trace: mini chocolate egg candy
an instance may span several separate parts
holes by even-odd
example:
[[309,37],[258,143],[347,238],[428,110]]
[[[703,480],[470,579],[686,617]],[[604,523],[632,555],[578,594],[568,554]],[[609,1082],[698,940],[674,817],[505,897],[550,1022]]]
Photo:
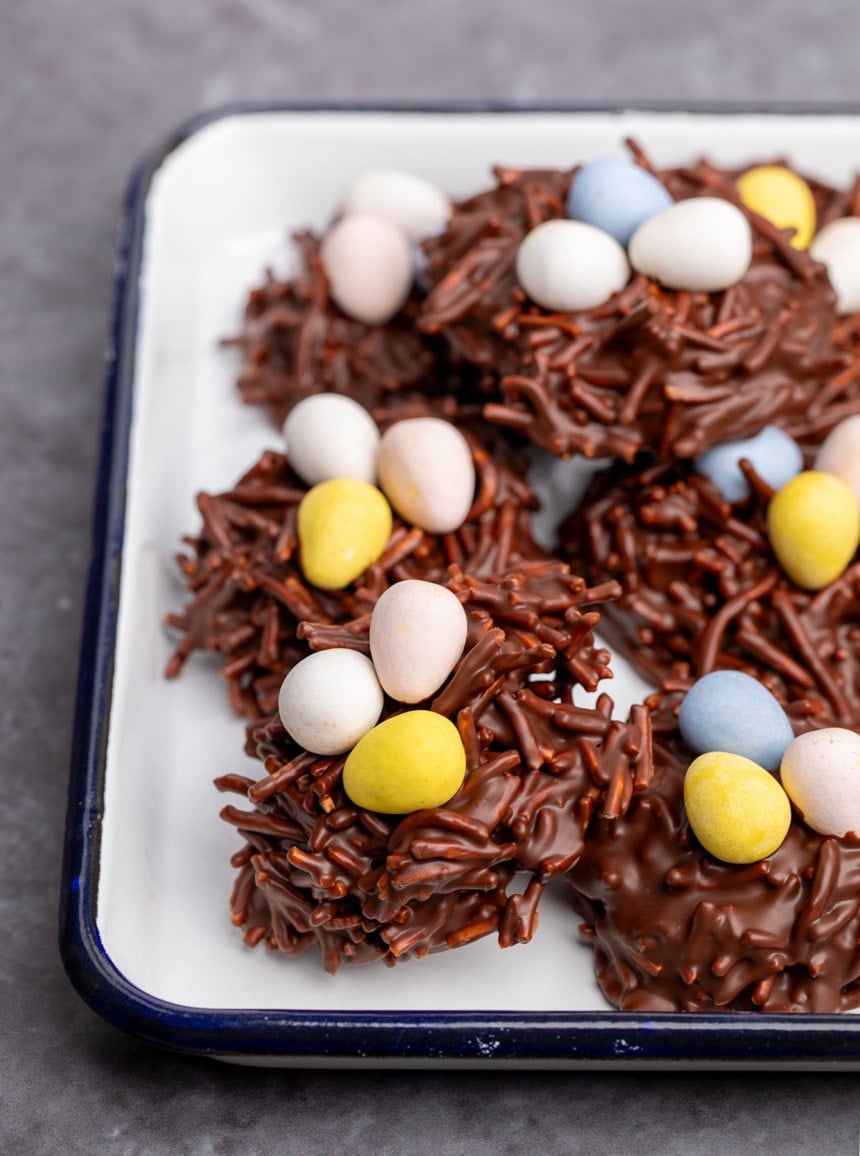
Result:
[[376,725],[383,709],[384,695],[369,658],[359,652],[346,649],[332,649],[314,653],[303,659],[288,672],[280,688],[278,706],[281,722],[294,741],[311,753],[323,755],[341,754],[352,749],[359,740]]
[[847,217],[835,220],[823,227],[813,240],[809,248],[812,257],[826,266],[831,283],[837,295],[837,312],[842,315],[860,311],[860,217]]
[[640,165],[626,158],[605,157],[584,165],[574,175],[567,201],[568,214],[572,219],[584,222],[604,231],[625,246],[636,229],[648,219],[667,208],[673,203],[671,195],[657,178]]
[[837,424],[830,432],[818,450],[814,464],[814,469],[838,476],[851,490],[856,500],[860,506],[860,413],[847,418]]
[[756,862],[773,853],[783,842],[791,824],[791,806],[787,795],[775,777],[751,760],[731,753],[717,751],[701,754],[686,770],[683,792],[688,821],[697,839],[708,853],[725,863],[744,864]]
[[320,393],[304,398],[290,411],[283,425],[283,433],[291,467],[310,486],[337,477],[351,477],[373,484],[375,480],[375,458],[380,438],[379,430],[370,414],[358,403],[344,394]]
[[331,298],[348,317],[368,325],[377,325],[389,321],[404,305],[411,290],[413,275],[412,249],[406,233],[384,218],[357,214],[341,218],[326,234],[320,246],[320,257],[328,280]]
[[302,571],[308,582],[322,589],[331,590],[341,589],[351,583],[382,555],[390,537],[392,528],[391,508],[380,490],[364,481],[351,478],[337,478],[322,482],[310,489],[299,504],[297,515],[297,530]]
[[431,533],[447,533],[456,530],[466,518],[474,498],[475,470],[468,442],[456,427],[441,419],[430,417],[405,419],[390,427],[382,436],[376,458],[376,470],[380,486],[396,511],[407,521]]
[[788,482],[771,500],[767,513],[767,527],[771,547],[781,566],[790,579],[803,589],[818,590],[832,582],[843,573],[853,557],[860,539],[860,512],[852,492],[842,480],[830,474],[813,470],[802,472]]
[[576,311],[594,308],[602,304],[627,284],[630,274],[629,264],[623,247],[609,234],[582,222],[556,219],[544,222],[530,231],[520,245],[516,259],[516,274],[520,287],[538,306],[551,311]]
[[860,735],[844,728],[828,728],[799,735],[785,751],[780,770],[783,787],[808,826],[824,836],[842,836],[850,832],[860,835]]
[[709,478],[721,492],[727,501],[734,503],[749,496],[750,488],[739,464],[742,459],[748,460],[762,479],[776,490],[803,470],[803,455],[798,445],[787,433],[775,426],[767,425],[756,435],[746,439],[722,442],[707,449],[696,458],[694,464],[697,472]]
[[364,214],[384,218],[401,229],[411,241],[417,241],[436,233],[447,223],[451,212],[451,201],[444,191],[425,178],[409,172],[393,169],[376,169],[364,173],[355,180],[344,198],[342,209],[343,215]]
[[699,197],[678,202],[651,218],[638,228],[630,240],[629,255],[633,268],[672,289],[694,291],[721,291],[740,281],[749,269],[752,253],[752,237],[749,223],[741,210],[726,200],[713,197]]
[[745,757],[768,770],[776,770],[788,745],[792,742],[794,735],[789,719],[776,699],[765,686],[746,673],[730,670],[712,671],[698,679],[687,693],[680,707],[678,718],[680,732],[687,745],[698,754],[718,750]]
[[343,772],[343,784],[346,794],[355,805],[364,809],[390,814],[402,814],[443,805],[453,797],[463,783],[466,767],[465,749],[456,726],[444,716],[428,710],[413,710],[387,719],[366,733],[348,755]]
[[799,249],[807,248],[814,234],[816,219],[815,201],[809,185],[797,174],[783,166],[775,165],[753,167],[741,175],[736,182],[736,188],[745,205],[780,229],[794,229],[791,245]]
[[378,679],[386,693],[401,702],[414,703],[424,700],[436,691],[448,677],[462,654],[466,641],[468,626],[466,614],[458,598],[447,588],[432,582],[409,579],[395,583],[381,595],[373,610],[369,629],[370,651]]

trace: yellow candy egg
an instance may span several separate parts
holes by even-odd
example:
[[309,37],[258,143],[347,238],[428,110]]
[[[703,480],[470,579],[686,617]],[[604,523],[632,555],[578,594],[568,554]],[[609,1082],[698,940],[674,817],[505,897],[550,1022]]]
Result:
[[383,554],[393,528],[391,509],[381,491],[367,482],[352,478],[336,478],[322,482],[308,491],[298,507],[298,536],[302,570],[308,582],[323,589],[334,590],[347,586]]
[[771,546],[781,566],[790,579],[803,589],[819,590],[840,576],[852,559],[860,539],[860,511],[851,490],[840,478],[822,471],[811,470],[800,473],[783,486],[771,501],[767,513],[767,527]]
[[791,228],[796,230],[790,242],[794,248],[805,249],[809,245],[815,230],[816,210],[813,195],[807,183],[795,173],[781,166],[759,166],[746,171],[735,184],[743,202],[751,209],[779,228]]
[[684,785],[684,803],[691,828],[704,849],[719,860],[734,864],[753,863],[773,853],[783,842],[791,822],[791,808],[788,796],[775,778],[752,760],[725,752],[709,752],[696,758],[687,770]]
[[432,711],[414,710],[386,719],[364,735],[349,754],[343,770],[343,787],[353,803],[363,809],[393,814],[401,814],[442,805],[451,799],[464,781],[466,765],[465,751],[457,728],[445,717]]

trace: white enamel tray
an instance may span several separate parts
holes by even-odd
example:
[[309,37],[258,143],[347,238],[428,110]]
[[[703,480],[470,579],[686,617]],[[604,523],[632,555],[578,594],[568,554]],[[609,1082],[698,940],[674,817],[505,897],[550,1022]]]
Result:
[[[83,995],[113,1023],[167,1046],[246,1062],[283,1063],[623,1064],[825,1062],[843,1065],[860,1062],[860,1021],[856,1017],[660,1016],[621,1015],[608,1007],[593,980],[590,951],[580,943],[562,885],[546,896],[534,942],[502,952],[493,939],[417,962],[323,973],[314,952],[294,961],[244,946],[227,908],[239,836],[217,816],[225,800],[212,786],[213,777],[233,771],[259,777],[260,767],[242,755],[244,726],[231,712],[214,662],[195,655],[177,683],[162,678],[173,641],[160,624],[184,599],[172,558],[182,535],[197,529],[196,491],[226,489],[277,437],[262,411],[241,405],[235,389],[236,357],[218,341],[237,330],[247,293],[269,265],[285,273],[292,264],[291,231],[326,225],[351,179],[371,166],[399,167],[425,175],[459,198],[487,185],[490,165],[563,166],[623,150],[622,139],[633,134],[660,166],[706,156],[725,164],[787,156],[812,175],[845,184],[860,166],[860,133],[855,115],[646,112],[312,110],[238,110],[185,128],[132,179],[119,247],[117,295],[72,776],[62,935],[65,964]],[[547,503],[544,531],[571,505],[585,475],[576,463],[552,463],[535,474]],[[649,688],[618,658],[609,690],[623,715]]]

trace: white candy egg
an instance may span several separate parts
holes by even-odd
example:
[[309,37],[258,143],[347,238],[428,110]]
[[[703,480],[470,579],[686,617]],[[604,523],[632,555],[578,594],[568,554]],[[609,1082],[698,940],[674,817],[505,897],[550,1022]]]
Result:
[[466,640],[468,626],[466,614],[458,598],[447,588],[432,582],[417,580],[404,580],[393,585],[382,594],[373,610],[370,626],[370,650],[377,677],[385,692],[402,703],[417,703],[431,696],[448,677],[462,654]]
[[809,248],[812,257],[826,266],[831,283],[837,295],[837,313],[844,314],[860,311],[860,217],[846,217],[834,221],[823,227],[813,240]]
[[404,304],[410,293],[413,275],[412,249],[406,234],[399,228],[383,218],[364,215],[351,215],[342,218],[328,231],[321,244],[320,255],[329,283],[331,297],[343,312],[353,319],[369,325],[381,324],[391,319]]
[[856,500],[860,505],[860,413],[847,418],[837,424],[822,443],[816,456],[814,469],[835,475],[841,479],[852,491]]
[[355,181],[346,194],[342,208],[343,215],[364,214],[384,218],[404,231],[410,240],[417,241],[436,233],[447,223],[451,212],[451,201],[442,189],[422,177],[405,171],[390,169],[379,169],[366,172]]
[[794,739],[785,752],[780,769],[780,777],[784,788],[809,827],[824,835],[842,836],[850,831],[860,835],[860,735],[843,728],[828,728],[806,733]]
[[340,754],[352,749],[361,737],[376,725],[383,708],[384,696],[370,659],[356,651],[338,648],[315,653],[302,660],[288,673],[281,686],[279,696],[279,714],[285,729],[298,744],[313,753],[324,755]]
[[303,398],[291,411],[283,424],[283,433],[292,469],[310,486],[337,477],[354,478],[375,484],[375,457],[380,438],[379,431],[372,417],[359,403],[342,394],[323,393]]
[[457,529],[464,522],[473,501],[475,485],[474,463],[468,443],[460,431],[442,419],[428,417],[403,420],[390,427],[382,436],[377,454],[376,465],[378,482],[391,504],[404,520],[432,533],[446,533]]
[[516,261],[516,275],[521,288],[540,307],[553,311],[574,311],[594,308],[602,304],[626,285],[631,272],[625,251],[613,237],[589,224],[565,219],[547,221],[537,226],[525,237],[518,250]]
[[693,291],[720,291],[740,281],[749,268],[752,252],[752,238],[750,226],[744,214],[728,201],[711,196],[680,201],[649,219],[634,232],[629,245],[630,262],[636,270],[673,289]]

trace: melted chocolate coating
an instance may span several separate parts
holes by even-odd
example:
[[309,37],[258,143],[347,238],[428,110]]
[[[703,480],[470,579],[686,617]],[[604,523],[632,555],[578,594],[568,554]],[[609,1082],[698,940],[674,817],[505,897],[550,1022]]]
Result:
[[[263,760],[268,776],[257,782],[231,775],[217,781],[221,789],[242,793],[255,807],[250,813],[228,805],[222,814],[248,841],[232,862],[239,870],[231,902],[232,917],[250,945],[261,941],[286,955],[298,955],[317,943],[325,970],[380,959],[387,963],[461,945],[495,932],[502,947],[529,940],[536,927],[538,902],[547,878],[566,872],[582,852],[584,832],[593,811],[620,815],[651,778],[651,761],[647,711],[636,707],[628,724],[611,720],[611,702],[604,694],[595,709],[573,704],[575,686],[592,689],[609,673],[606,652],[595,648],[591,631],[598,615],[580,608],[613,592],[611,588],[590,590],[561,563],[545,558],[488,581],[453,568],[448,584],[464,604],[470,621],[466,650],[446,684],[426,706],[456,721],[468,757],[465,784],[446,805],[401,817],[372,814],[353,807],[340,783],[346,756],[320,757],[299,749],[276,717],[249,728],[247,752]],[[305,624],[299,632],[316,649],[342,645],[367,650],[369,615],[346,625]],[[524,891],[508,891],[516,873],[530,876]],[[403,711],[403,705],[387,699],[383,718]]]
[[583,853],[567,877],[574,889],[574,906],[584,920],[583,932],[594,947],[597,979],[606,997],[620,1009],[636,1011],[749,1011],[830,1013],[860,1007],[860,836],[828,837],[816,834],[795,817],[783,845],[766,860],[737,867],[719,862],[700,848],[686,821],[682,795],[684,771],[693,757],[678,737],[675,719],[677,693],[650,701],[653,714],[655,775],[650,786],[635,796],[626,814],[613,819],[597,818],[590,826]]
[[[735,174],[701,164],[656,173],[675,199],[714,194],[736,203],[749,218],[754,238],[753,263],[742,281],[724,292],[709,294],[667,290],[639,274],[603,306],[587,311],[553,314],[530,303],[516,282],[516,252],[525,235],[540,222],[565,216],[565,199],[573,172],[495,169],[496,187],[456,206],[447,231],[427,243],[429,293],[419,308],[418,323],[425,333],[445,336],[457,356],[481,370],[485,420],[508,427],[557,455],[617,456],[629,461],[645,448],[665,458],[692,457],[715,441],[752,435],[771,422],[803,437],[860,408],[860,361],[856,355],[855,322],[841,322],[833,315],[834,296],[823,267],[790,245],[785,234],[742,205],[733,186]],[[816,191],[822,222],[857,206],[854,200],[817,184]],[[641,151],[632,146],[641,165],[651,167]]]

